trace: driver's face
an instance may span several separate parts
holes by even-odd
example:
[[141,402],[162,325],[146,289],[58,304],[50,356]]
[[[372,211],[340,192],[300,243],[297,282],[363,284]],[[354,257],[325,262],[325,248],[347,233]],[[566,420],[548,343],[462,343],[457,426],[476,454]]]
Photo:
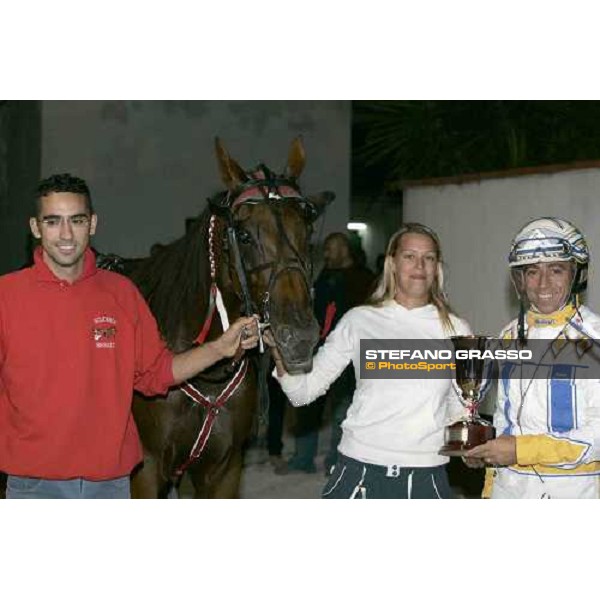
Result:
[[540,263],[524,267],[523,279],[525,292],[530,303],[542,314],[550,314],[560,309],[566,302],[568,298],[574,273],[574,266],[572,262],[553,262],[549,263]]

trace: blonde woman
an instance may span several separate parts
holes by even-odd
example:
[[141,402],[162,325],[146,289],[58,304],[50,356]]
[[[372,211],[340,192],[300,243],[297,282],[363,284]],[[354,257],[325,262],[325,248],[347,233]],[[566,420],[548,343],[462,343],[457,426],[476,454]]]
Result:
[[463,410],[449,379],[376,380],[360,378],[360,339],[436,339],[471,333],[469,325],[451,313],[443,291],[442,254],[438,237],[429,227],[416,223],[402,225],[389,241],[380,283],[366,305],[357,307],[346,313],[315,356],[312,372],[301,375],[287,375],[280,357],[275,350],[276,377],[294,407],[309,404],[324,393],[351,361],[354,365],[357,383],[352,402],[342,426],[342,438],[338,447],[339,458],[323,491],[322,498],[448,498],[452,496],[445,467],[449,459],[437,454],[443,443],[443,429],[450,419],[462,414]]

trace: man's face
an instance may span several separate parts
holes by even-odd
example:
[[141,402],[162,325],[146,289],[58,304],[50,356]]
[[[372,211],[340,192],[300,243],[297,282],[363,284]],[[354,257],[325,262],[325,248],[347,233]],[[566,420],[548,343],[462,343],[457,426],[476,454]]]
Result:
[[325,266],[330,269],[342,268],[348,259],[349,253],[347,245],[340,239],[335,237],[330,239],[324,244],[323,255]]
[[525,292],[530,303],[542,314],[550,314],[560,309],[566,302],[571,288],[571,284],[574,272],[574,266],[572,262],[552,262],[531,265],[524,267],[523,279]]
[[96,228],[96,215],[90,215],[86,205],[86,200],[83,195],[67,192],[54,192],[40,199],[41,206],[38,218],[30,218],[30,227],[35,238],[40,240],[43,251],[44,260],[55,275],[60,278],[72,281],[80,275],[83,267],[83,255]]

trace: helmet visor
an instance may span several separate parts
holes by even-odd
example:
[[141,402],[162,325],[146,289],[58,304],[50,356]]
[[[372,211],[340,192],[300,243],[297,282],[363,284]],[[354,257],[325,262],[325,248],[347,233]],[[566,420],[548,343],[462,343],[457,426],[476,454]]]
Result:
[[511,267],[542,262],[565,261],[575,259],[574,247],[564,238],[556,237],[546,237],[544,238],[530,238],[522,239],[514,244],[509,255],[509,263]]

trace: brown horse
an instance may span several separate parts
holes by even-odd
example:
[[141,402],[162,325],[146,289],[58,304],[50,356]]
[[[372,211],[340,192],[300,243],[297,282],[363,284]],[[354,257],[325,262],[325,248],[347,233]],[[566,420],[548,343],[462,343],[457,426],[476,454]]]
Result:
[[[196,344],[200,330],[208,330],[207,341],[216,337],[223,331],[224,324],[243,314],[259,314],[263,325],[269,324],[288,371],[292,373],[311,370],[313,349],[318,339],[318,325],[312,313],[310,244],[311,224],[333,197],[330,192],[308,199],[302,195],[297,180],[305,164],[304,148],[298,138],[292,143],[285,172],[278,176],[262,164],[247,173],[233,160],[217,138],[216,153],[222,179],[227,189],[210,200],[208,209],[194,222],[185,236],[169,245],[157,248],[150,257],[135,264],[130,276],[145,296],[158,322],[162,334],[172,351],[182,351]],[[223,361],[201,374],[189,383],[208,398],[210,407],[198,404],[179,388],[172,390],[167,397],[147,398],[134,395],[133,410],[144,448],[144,463],[132,479],[132,497],[166,497],[173,484],[177,485],[182,465],[186,464],[197,498],[232,498],[238,495],[244,445],[250,437],[257,412],[258,360]],[[199,444],[201,430],[206,429],[213,418],[212,430],[199,457],[191,461],[190,450]],[[241,382],[229,399],[220,405],[235,375]],[[212,322],[206,317],[214,303],[221,309],[212,311]],[[269,359],[261,361],[267,368]]]

